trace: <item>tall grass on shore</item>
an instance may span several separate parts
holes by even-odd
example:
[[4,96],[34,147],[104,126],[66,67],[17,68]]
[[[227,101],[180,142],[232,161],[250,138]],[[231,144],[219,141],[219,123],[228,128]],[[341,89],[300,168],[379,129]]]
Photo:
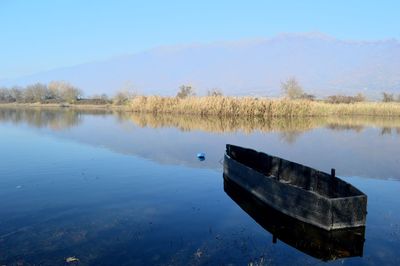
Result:
[[333,104],[324,102],[304,100],[273,99],[245,97],[241,98],[217,96],[179,98],[173,97],[149,96],[138,96],[130,101],[128,109],[135,112],[158,113],[183,114],[211,115],[227,117],[229,116],[236,117],[240,116],[245,117],[261,117],[265,118],[272,117],[296,117],[319,116],[346,115],[396,116],[400,116],[400,103],[385,103],[363,102],[348,104]]

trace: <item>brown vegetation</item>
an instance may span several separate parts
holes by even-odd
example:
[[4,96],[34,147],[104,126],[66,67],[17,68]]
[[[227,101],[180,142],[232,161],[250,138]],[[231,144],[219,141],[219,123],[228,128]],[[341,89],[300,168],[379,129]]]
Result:
[[395,100],[394,94],[393,93],[389,93],[383,92],[382,95],[383,96],[382,101],[385,102],[394,102]]
[[179,87],[179,90],[176,96],[177,98],[181,98],[181,99],[189,97],[192,97],[196,95],[194,88],[191,86],[183,85]]
[[30,104],[34,103],[47,104],[62,104],[67,103],[75,105],[104,105],[108,107],[113,104],[114,108],[137,112],[152,113],[182,114],[201,115],[225,117],[259,117],[263,118],[280,117],[334,116],[353,115],[390,116],[400,116],[400,103],[390,101],[395,97],[386,95],[386,99],[391,99],[382,103],[370,102],[365,102],[365,97],[361,94],[354,96],[337,95],[328,97],[325,101],[313,101],[314,97],[303,92],[300,86],[295,79],[290,79],[283,86],[287,93],[287,97],[282,99],[276,99],[245,97],[235,97],[223,96],[221,91],[217,89],[210,90],[207,97],[196,97],[194,88],[186,85],[181,86],[176,97],[146,96],[140,96],[128,90],[118,92],[111,101],[105,94],[87,99],[82,99],[82,92],[75,87],[65,82],[52,82],[47,85],[38,83],[24,88],[17,87],[0,89],[0,103],[19,103]]
[[207,93],[207,96],[212,96],[216,97],[223,96],[223,94],[221,90],[216,88],[215,88],[211,90],[210,89]]
[[325,101],[328,103],[336,104],[343,103],[347,104],[360,102],[364,102],[366,99],[364,95],[360,93],[359,93],[355,96],[337,95],[328,96]]
[[260,132],[273,132],[282,133],[281,137],[287,140],[291,139],[301,133],[315,128],[324,127],[334,130],[344,130],[361,131],[366,127],[370,127],[381,128],[382,134],[386,134],[396,132],[400,135],[400,117],[352,116],[339,116],[301,117],[232,117],[185,115],[144,113],[102,109],[79,109],[79,105],[72,108],[56,108],[47,106],[38,106],[34,108],[22,106],[18,108],[14,106],[8,107],[5,105],[0,105],[0,121],[7,121],[15,123],[28,123],[33,126],[38,127],[49,127],[55,129],[60,129],[72,127],[80,123],[82,118],[82,114],[96,114],[100,115],[111,114],[116,114],[120,122],[131,121],[140,127],[149,127],[154,128],[173,127],[185,131],[199,130],[204,131],[221,133],[241,131],[245,133]]
[[210,115],[220,116],[265,117],[295,117],[318,116],[345,115],[367,115],[390,116],[400,116],[400,104],[396,103],[384,103],[360,102],[349,104],[340,103],[336,104],[315,101],[301,100],[255,98],[245,97],[241,98],[227,97],[190,97],[184,98],[152,96],[137,96],[129,103],[129,110],[137,112],[158,113],[185,114]]
[[114,96],[111,102],[117,105],[123,105],[127,104],[131,100],[137,96],[137,93],[133,91],[127,89],[119,91],[114,95]]
[[268,118],[258,117],[229,117],[186,115],[141,113],[135,112],[131,113],[127,112],[119,112],[118,114],[120,121],[132,121],[136,126],[154,128],[173,127],[185,131],[199,130],[203,131],[216,133],[243,132],[247,134],[254,132],[274,132],[279,133],[282,139],[288,142],[293,142],[296,137],[307,131],[317,128],[324,127],[333,130],[349,130],[358,132],[362,131],[366,127],[377,127],[382,129],[382,132],[391,132],[396,131],[398,135],[400,132],[400,117],[379,117],[369,116],[313,117],[294,117],[284,118],[272,117]]

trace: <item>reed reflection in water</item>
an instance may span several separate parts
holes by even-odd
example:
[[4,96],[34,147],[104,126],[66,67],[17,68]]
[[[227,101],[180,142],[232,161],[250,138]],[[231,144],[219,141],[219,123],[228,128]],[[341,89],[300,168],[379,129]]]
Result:
[[50,128],[56,130],[60,130],[70,128],[81,124],[84,116],[89,115],[104,116],[114,114],[120,122],[132,121],[134,125],[141,127],[158,128],[173,127],[185,132],[194,131],[201,131],[215,133],[221,133],[240,132],[248,134],[255,132],[260,132],[264,133],[273,132],[281,133],[282,139],[290,143],[294,142],[298,136],[305,132],[322,127],[332,130],[351,130],[357,132],[361,132],[367,127],[381,128],[381,135],[394,134],[400,135],[400,117],[353,116],[333,117],[280,118],[272,117],[267,119],[260,117],[230,117],[208,116],[200,116],[165,114],[157,114],[141,113],[101,109],[93,109],[89,110],[70,108],[61,108],[21,107],[18,108],[0,107],[0,121],[10,122],[16,124],[25,123],[31,126],[39,128]]

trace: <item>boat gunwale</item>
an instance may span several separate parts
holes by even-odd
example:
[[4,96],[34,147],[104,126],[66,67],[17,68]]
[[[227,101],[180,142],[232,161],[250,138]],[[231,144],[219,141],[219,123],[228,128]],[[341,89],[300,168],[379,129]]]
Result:
[[[258,173],[261,174],[270,180],[274,181],[280,184],[304,191],[308,193],[311,193],[316,195],[319,197],[324,198],[330,200],[339,200],[353,198],[361,198],[368,197],[362,191],[358,191],[362,194],[361,195],[357,195],[341,197],[330,197],[309,189],[307,189],[303,187],[294,185],[290,182],[286,183],[282,182],[281,181],[274,178],[273,179],[271,175],[267,175],[247,165],[240,162],[240,161],[236,160],[227,154],[225,152],[225,156],[239,164],[243,167],[245,167],[250,170]],[[337,177],[333,177],[351,186],[356,189],[355,187],[341,179]]]
[[[240,162],[236,160],[230,156],[225,152],[225,158],[232,161],[242,167],[248,170],[253,171],[260,175],[264,176],[269,182],[273,182],[277,184],[282,187],[290,185],[291,188],[295,190],[301,191],[302,193],[311,194],[316,198],[328,201],[330,205],[330,209],[329,212],[331,212],[332,205],[332,201],[335,200],[335,202],[339,201],[343,201],[349,199],[355,199],[363,198],[367,199],[367,196],[365,194],[361,195],[345,197],[335,198],[331,198],[320,194],[310,190],[305,189],[301,187],[292,185],[292,184],[280,182],[280,181],[252,168],[247,165]],[[365,222],[360,222],[354,223],[350,226],[345,224],[339,223],[335,224],[331,223],[328,225],[326,225],[317,221],[314,221],[297,214],[295,214],[285,209],[279,208],[272,203],[265,201],[265,203],[269,205],[276,210],[294,218],[321,228],[328,231],[340,229],[361,227],[365,226]],[[242,187],[244,185],[224,173],[224,178]],[[249,192],[264,202],[263,197],[260,193],[255,190],[251,189]]]
[[[367,198],[367,195],[362,191],[356,187],[337,176],[332,177],[331,175],[325,172],[316,169],[309,166],[290,161],[276,156],[270,155],[266,153],[257,151],[253,149],[245,148],[231,144],[227,144],[227,149],[225,152],[225,156],[228,156],[232,160],[258,173],[259,173],[272,180],[274,180],[282,184],[291,186],[291,187],[300,189],[320,196],[327,199],[331,200],[335,200],[354,198]],[[278,180],[272,177],[272,175],[268,175],[243,163],[240,161],[233,158],[228,153],[228,147],[235,147],[248,150],[260,154],[264,154],[264,155],[298,165],[309,169],[321,174],[326,175],[326,177],[330,177],[336,180],[344,185],[351,187],[354,191],[353,195],[346,196],[332,197],[323,194],[318,191],[313,190],[298,186],[295,185],[290,182],[285,183]]]

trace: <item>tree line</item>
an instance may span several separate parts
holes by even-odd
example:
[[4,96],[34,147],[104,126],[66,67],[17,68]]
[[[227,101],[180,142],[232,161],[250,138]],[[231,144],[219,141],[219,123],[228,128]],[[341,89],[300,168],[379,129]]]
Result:
[[[291,99],[301,99],[312,100],[312,101],[316,99],[315,95],[305,93],[302,87],[295,77],[293,77],[281,83],[281,88],[283,93],[286,98]],[[331,95],[322,100],[326,101],[324,102],[335,104],[344,103],[348,104],[353,103],[362,102],[366,101],[366,97],[361,93],[359,93],[354,96],[344,95]],[[400,93],[397,97],[392,93],[383,92],[381,102],[400,102]]]
[[63,103],[61,102],[75,103],[82,98],[83,94],[81,90],[66,82],[60,81],[52,81],[48,85],[41,83],[32,84],[25,87],[15,86],[11,88],[5,88],[7,87],[0,88],[0,102],[5,103],[38,103]]
[[[16,86],[10,88],[4,87],[0,87],[0,103],[60,103],[83,104],[109,104],[124,105],[137,96],[138,94],[129,89],[119,90],[111,99],[107,94],[97,95],[87,98],[83,98],[83,92],[78,88],[65,81],[53,81],[48,84],[38,83],[24,87]],[[281,89],[284,97],[293,100],[298,100],[298,99],[314,101],[316,99],[315,95],[304,92],[302,87],[296,78],[292,77],[281,83]],[[342,95],[333,95],[326,97],[323,101],[334,104],[343,103],[354,103],[366,101],[366,98],[361,92],[354,96]],[[189,85],[183,85],[179,87],[176,97],[180,99],[196,96],[195,88]],[[400,93],[397,97],[392,93],[382,92],[382,102],[400,102]],[[207,91],[207,96],[212,97],[224,96],[220,89],[215,88]]]
[[137,94],[128,89],[120,90],[111,99],[107,94],[95,95],[85,99],[82,90],[64,81],[53,81],[48,84],[38,83],[25,86],[27,87],[15,86],[10,88],[4,87],[0,87],[0,103],[43,103],[41,104],[58,103],[83,104],[113,104],[122,105],[127,103],[137,95]]

